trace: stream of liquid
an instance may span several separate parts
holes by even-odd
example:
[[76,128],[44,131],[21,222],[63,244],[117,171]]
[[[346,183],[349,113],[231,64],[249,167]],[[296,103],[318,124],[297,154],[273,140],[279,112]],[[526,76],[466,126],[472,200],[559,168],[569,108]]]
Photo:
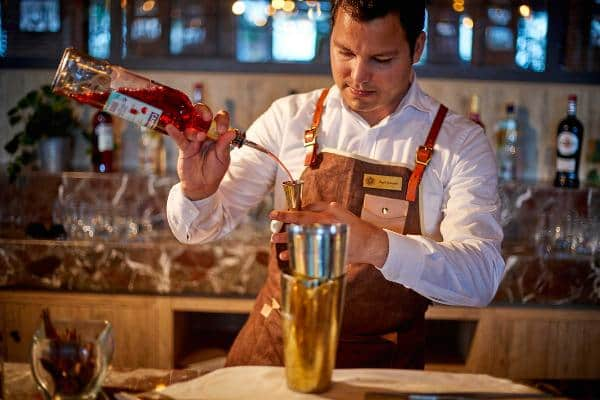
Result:
[[275,161],[285,172],[289,178],[290,181],[294,181],[294,179],[289,170],[277,156],[276,156],[270,151],[264,147],[256,143],[246,139],[243,144],[250,147],[255,149],[264,153]]

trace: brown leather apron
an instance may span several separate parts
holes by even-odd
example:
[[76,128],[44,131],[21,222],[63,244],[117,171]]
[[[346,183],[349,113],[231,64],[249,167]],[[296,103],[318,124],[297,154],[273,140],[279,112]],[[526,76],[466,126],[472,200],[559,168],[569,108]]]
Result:
[[[429,303],[427,299],[402,285],[386,280],[378,269],[368,264],[353,264],[348,267],[342,326],[335,368],[424,368],[424,315]],[[304,186],[301,204],[309,204],[318,201],[335,201],[355,214],[376,225],[405,234],[421,234],[418,186],[424,170],[431,157],[434,143],[447,109],[441,105],[424,146],[420,146],[417,152],[417,162],[414,172],[404,166],[385,163],[335,151],[324,151],[317,154],[307,155],[307,164],[311,165],[303,173]],[[254,308],[231,348],[225,366],[244,365],[283,365],[283,345],[281,319],[278,309],[281,297],[280,282],[280,267],[275,246],[271,245],[268,279],[257,297]],[[315,143],[315,133],[326,93],[319,99],[312,128],[306,131],[312,135],[311,140]]]

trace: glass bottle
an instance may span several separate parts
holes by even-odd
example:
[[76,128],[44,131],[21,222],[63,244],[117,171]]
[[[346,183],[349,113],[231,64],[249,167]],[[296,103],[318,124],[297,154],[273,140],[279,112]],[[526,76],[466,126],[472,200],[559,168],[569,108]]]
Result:
[[192,96],[192,100],[194,104],[203,102],[204,96],[204,87],[203,83],[199,82],[198,82],[194,84],[193,89]]
[[557,131],[557,150],[556,173],[554,185],[558,187],[562,187],[575,188],[579,187],[579,176],[578,178],[584,129],[583,125],[576,116],[576,111],[577,95],[569,95],[568,102],[567,116],[559,123]]
[[485,130],[485,126],[482,121],[481,119],[480,112],[480,100],[479,96],[475,94],[471,96],[469,107],[468,118],[479,125]]
[[[165,127],[171,123],[180,130],[193,127],[207,132],[209,138],[216,140],[218,135],[210,121],[204,121],[193,105],[188,96],[179,90],[161,84],[104,60],[100,60],[87,55],[73,48],[67,48],[64,52],[54,78],[52,86],[54,92],[71,98],[83,104],[87,104],[128,121],[166,134]],[[232,144],[238,147],[245,145],[267,153],[266,148],[245,139],[245,133],[236,129],[236,136]]]
[[500,122],[496,133],[497,141],[497,159],[499,171],[498,177],[502,181],[511,181],[517,179],[517,163],[519,154],[518,143],[518,135],[515,108],[513,103],[506,104],[506,118]]
[[103,111],[99,111],[94,115],[92,125],[93,129],[92,144],[92,161],[95,172],[106,173],[113,171],[113,154],[114,148],[113,125],[113,120],[110,114]]
[[140,164],[140,171],[147,174],[157,174],[161,175],[165,173],[165,151],[163,145],[162,135],[158,132],[145,127],[141,127],[140,146],[139,152]]

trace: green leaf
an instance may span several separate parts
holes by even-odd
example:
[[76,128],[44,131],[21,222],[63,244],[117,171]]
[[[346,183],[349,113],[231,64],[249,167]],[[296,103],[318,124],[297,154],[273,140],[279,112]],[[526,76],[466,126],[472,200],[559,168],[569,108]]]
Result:
[[50,85],[43,85],[41,89],[44,94],[50,97],[53,97],[54,95],[54,94]]
[[24,109],[29,107],[33,107],[38,101],[38,94],[36,90],[30,92],[18,102],[17,107],[21,108],[19,109]]
[[20,143],[24,145],[32,145],[36,143],[41,137],[41,133],[37,131],[34,131],[26,130],[23,135],[21,135],[20,139]]
[[35,152],[29,151],[23,151],[19,157],[18,157],[20,162],[22,165],[26,165],[34,161],[37,157]]
[[9,118],[9,123],[11,126],[15,125],[19,122],[21,121],[22,117],[19,115],[14,115]]
[[10,154],[15,154],[18,148],[21,134],[16,134],[4,147],[4,149]]
[[14,107],[8,111],[7,114],[10,118],[11,117],[19,112],[19,109],[16,107]]

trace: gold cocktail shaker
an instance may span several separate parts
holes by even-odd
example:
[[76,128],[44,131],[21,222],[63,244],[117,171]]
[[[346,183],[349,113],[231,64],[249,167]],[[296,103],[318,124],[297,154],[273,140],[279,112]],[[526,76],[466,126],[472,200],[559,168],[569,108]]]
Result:
[[332,374],[335,364],[336,353],[343,310],[343,301],[346,278],[344,272],[346,249],[347,226],[343,224],[329,224],[296,225],[290,224],[288,228],[289,271],[282,271],[281,283],[282,291],[282,315],[284,358],[287,384],[292,390],[308,393],[323,392],[330,387]]

